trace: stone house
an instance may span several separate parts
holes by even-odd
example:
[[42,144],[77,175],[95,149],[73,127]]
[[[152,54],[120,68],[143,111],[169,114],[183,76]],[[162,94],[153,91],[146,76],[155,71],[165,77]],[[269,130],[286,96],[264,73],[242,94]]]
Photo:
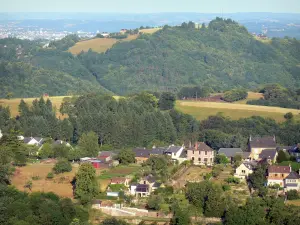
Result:
[[214,150],[212,149],[203,142],[196,142],[194,146],[187,149],[187,159],[193,161],[191,162],[195,165],[205,165],[212,166],[214,163],[214,156],[215,158]]
[[258,137],[253,137],[251,136],[250,135],[248,144],[249,150],[251,153],[251,158],[255,160],[258,160],[259,156],[263,150],[268,149],[276,149],[277,145],[275,136],[271,137],[272,136]]

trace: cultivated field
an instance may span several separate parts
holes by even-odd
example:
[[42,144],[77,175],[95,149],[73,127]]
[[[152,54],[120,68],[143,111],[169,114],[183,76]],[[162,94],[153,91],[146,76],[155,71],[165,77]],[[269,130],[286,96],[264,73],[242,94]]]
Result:
[[[5,107],[8,106],[10,107],[11,116],[15,117],[16,116],[19,114],[18,109],[18,107],[22,98],[16,98],[12,99],[0,99],[0,105],[5,106]],[[51,99],[52,105],[56,107],[56,113],[57,117],[63,118],[67,115],[61,115],[59,111],[61,103],[62,103],[64,98],[67,97],[72,97],[70,96],[56,96],[52,97],[49,97],[50,101]],[[23,98],[23,99],[27,104],[32,105],[32,101],[40,98]],[[45,102],[48,98],[48,97],[44,97]]]
[[[63,173],[64,174],[55,175],[52,180],[46,179],[47,174],[53,170],[54,163],[47,164],[41,163],[36,163],[34,164],[28,165],[24,167],[17,167],[15,174],[12,179],[12,184],[18,189],[22,191],[29,191],[28,189],[24,189],[24,185],[25,185],[27,181],[32,181],[32,192],[53,192],[59,196],[72,198],[73,194],[71,182],[76,173],[78,169],[78,165],[74,164],[71,172]],[[33,180],[32,177],[39,177],[39,180]]]
[[124,39],[120,39],[120,40],[112,38],[97,38],[89,40],[85,40],[78,42],[67,51],[71,52],[73,54],[78,54],[82,51],[86,52],[90,49],[94,50],[93,51],[101,53],[112,47],[115,43],[120,42],[128,41],[136,39],[139,36],[137,35],[129,35],[128,38]]
[[193,116],[199,120],[203,120],[213,115],[220,113],[225,116],[230,118],[235,119],[245,118],[253,116],[259,116],[272,118],[279,122],[285,120],[283,116],[288,112],[292,112],[296,119],[300,119],[300,110],[293,109],[289,109],[277,107],[272,107],[251,105],[230,103],[213,102],[209,102],[181,101],[177,101],[175,107],[184,113],[189,114]]

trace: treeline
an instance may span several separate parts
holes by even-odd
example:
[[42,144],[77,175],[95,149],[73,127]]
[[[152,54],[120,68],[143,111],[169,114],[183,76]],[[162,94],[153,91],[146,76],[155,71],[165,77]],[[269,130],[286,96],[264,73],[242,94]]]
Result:
[[196,86],[191,86],[193,87],[185,87],[181,88],[177,95],[179,99],[190,98],[196,98],[205,97],[209,96],[210,92],[209,94],[210,90],[208,88]]
[[58,50],[65,51],[67,50],[78,42],[81,39],[75,34],[71,34],[73,35],[68,35],[60,40],[56,41],[52,41],[49,43],[49,47],[52,48],[54,48]]
[[271,85],[266,85],[262,90],[261,88],[260,93],[263,93],[264,98],[257,100],[253,100],[247,101],[247,104],[256,105],[272,106],[276,106],[286,108],[291,108],[300,109],[300,89],[295,90],[291,89],[288,89],[283,87],[278,84],[269,84]]

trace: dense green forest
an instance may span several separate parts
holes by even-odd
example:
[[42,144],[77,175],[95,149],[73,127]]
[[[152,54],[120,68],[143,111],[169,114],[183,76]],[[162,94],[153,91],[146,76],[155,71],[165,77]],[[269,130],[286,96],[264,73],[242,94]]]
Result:
[[[80,137],[92,131],[97,143],[101,146],[110,146],[118,149],[141,146],[147,147],[168,145],[173,143],[180,144],[192,141],[204,141],[211,147],[216,150],[222,147],[242,147],[246,149],[248,139],[250,135],[256,136],[275,135],[278,143],[284,145],[293,145],[299,142],[300,136],[300,122],[291,118],[280,124],[272,119],[257,117],[245,118],[237,120],[233,120],[220,116],[212,116],[205,120],[199,122],[191,116],[181,113],[174,109],[164,110],[162,104],[169,106],[172,105],[168,101],[175,101],[168,95],[162,94],[158,100],[154,95],[147,93],[143,93],[126,98],[117,100],[110,96],[94,94],[84,95],[80,97],[66,98],[61,107],[60,112],[68,114],[68,118],[62,120],[56,119],[50,99],[45,102],[42,98],[39,100],[35,100],[31,106],[22,101],[19,107],[20,116],[16,118],[10,118],[10,113],[8,108],[0,107],[0,127],[5,134],[12,129],[20,131],[26,136],[33,136],[50,137],[67,141],[77,144]],[[165,96],[167,97],[165,101],[160,100]]]
[[0,97],[4,97],[11,91],[13,97],[32,97],[47,93],[51,95],[63,95],[68,93],[105,92],[109,91],[120,95],[139,92],[143,90],[156,91],[176,91],[185,86],[198,86],[205,87],[212,91],[220,92],[235,88],[257,88],[260,84],[277,83],[289,89],[294,89],[300,85],[300,42],[295,39],[289,38],[280,39],[276,38],[263,42],[255,39],[244,27],[229,19],[225,20],[218,18],[209,23],[208,27],[203,26],[199,29],[195,29],[192,23],[184,23],[180,26],[174,27],[167,26],[153,34],[142,34],[135,40],[115,44],[111,49],[104,53],[98,53],[90,51],[75,56],[65,51],[79,40],[75,34],[58,41],[51,42],[48,47],[43,47],[40,42],[14,39],[0,39],[1,68],[0,73],[1,88]]

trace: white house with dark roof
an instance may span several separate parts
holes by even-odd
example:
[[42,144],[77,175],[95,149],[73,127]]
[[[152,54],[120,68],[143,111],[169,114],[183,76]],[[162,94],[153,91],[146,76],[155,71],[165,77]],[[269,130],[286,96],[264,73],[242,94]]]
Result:
[[284,181],[285,191],[295,190],[299,191],[300,189],[300,174],[299,176],[300,170],[299,173],[292,171],[285,179]]
[[257,160],[261,152],[266,149],[276,149],[277,145],[275,136],[255,137],[250,136],[248,144],[249,150],[251,153],[251,158],[255,160]]
[[28,137],[18,136],[18,139],[24,142],[25,144],[30,145],[42,146],[44,142],[43,138],[39,137]]
[[247,179],[248,176],[253,173],[255,168],[256,168],[257,164],[255,161],[250,161],[252,162],[243,162],[240,166],[236,168],[234,176],[241,179]]

